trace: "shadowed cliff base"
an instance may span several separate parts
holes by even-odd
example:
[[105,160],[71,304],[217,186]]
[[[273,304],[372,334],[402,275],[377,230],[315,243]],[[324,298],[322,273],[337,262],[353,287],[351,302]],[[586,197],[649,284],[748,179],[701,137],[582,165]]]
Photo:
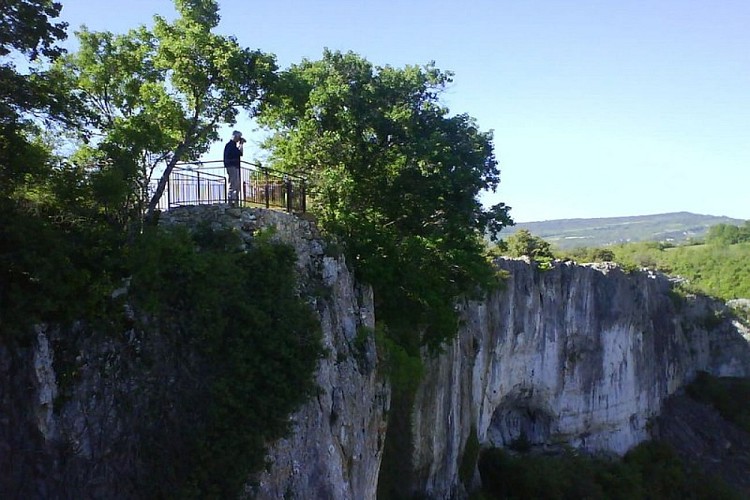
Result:
[[[667,400],[660,415],[655,421],[653,432],[654,437],[668,443],[683,460],[708,475],[719,477],[743,494],[746,498],[750,496],[750,401],[748,394],[750,379],[723,379],[711,377],[703,372],[696,381],[688,387],[687,394],[677,395]],[[704,391],[707,384],[718,388],[718,398],[703,397],[707,393],[697,394],[696,391]],[[728,405],[739,410],[729,415],[724,410]]]

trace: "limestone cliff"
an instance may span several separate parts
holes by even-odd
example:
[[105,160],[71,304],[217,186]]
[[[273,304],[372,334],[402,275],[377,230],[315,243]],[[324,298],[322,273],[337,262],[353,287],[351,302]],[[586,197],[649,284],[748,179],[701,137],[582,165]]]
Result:
[[[648,271],[627,273],[611,264],[587,265],[559,262],[544,271],[523,260],[499,260],[497,265],[509,275],[505,285],[480,301],[458,303],[463,322],[458,336],[436,357],[425,356],[426,372],[411,409],[411,453],[397,458],[410,465],[412,482],[401,486],[406,493],[421,493],[430,498],[462,497],[466,491],[458,472],[470,433],[483,445],[506,445],[522,437],[539,447],[564,445],[619,454],[648,437],[651,418],[659,414],[665,401],[701,369],[719,375],[750,375],[748,333],[719,302],[675,293],[668,278]],[[127,330],[103,337],[91,336],[62,350],[59,340],[64,333],[40,324],[31,345],[0,345],[0,488],[8,498],[134,498],[140,471],[132,436],[149,410],[138,403],[139,387],[160,387],[143,380],[169,376],[167,366],[141,374],[129,355],[149,349],[154,360],[168,359],[168,352],[145,333]],[[248,482],[248,492],[262,498],[374,499],[386,439],[399,439],[385,424],[391,401],[390,388],[378,371],[378,358],[371,337],[361,334],[375,323],[370,287],[356,283],[343,258],[327,255],[312,223],[279,212],[221,207],[187,207],[164,214],[163,224],[207,224],[235,229],[249,243],[258,229],[274,227],[277,238],[293,245],[297,251],[301,295],[307,298],[320,317],[326,353],[317,370],[318,395],[291,417],[291,435],[269,447],[269,470]]]
[[[142,498],[142,479],[147,473],[139,456],[144,442],[143,427],[155,405],[171,405],[170,384],[179,364],[159,335],[127,327],[127,317],[122,331],[100,332],[84,331],[86,324],[74,325],[69,332],[39,324],[30,343],[0,342],[0,498]],[[248,482],[248,493],[264,498],[280,498],[289,493],[310,498],[371,498],[375,495],[390,394],[387,382],[378,374],[375,344],[355,338],[362,327],[373,328],[374,318],[371,288],[356,284],[342,256],[325,256],[322,242],[312,223],[280,212],[222,206],[199,206],[172,210],[162,216],[161,224],[204,225],[235,230],[249,245],[259,230],[271,230],[272,237],[296,248],[300,294],[308,300],[320,319],[326,353],[315,376],[319,387],[316,397],[292,416],[290,437],[272,445],[268,456],[269,472]],[[112,295],[127,297],[127,283]]]
[[659,414],[664,400],[702,370],[719,375],[750,376],[750,352],[748,330],[732,319],[723,305],[705,298],[677,295],[667,277],[646,271],[626,273],[613,264],[579,265],[569,262],[556,262],[550,270],[540,270],[522,260],[499,260],[498,265],[510,275],[505,287],[480,302],[462,303],[463,326],[458,336],[438,358],[427,358],[428,370],[413,407],[413,466],[417,480],[411,488],[438,499],[463,492],[457,471],[472,427],[482,445],[506,446],[523,436],[534,446],[567,445],[588,450],[622,453],[649,436],[650,419]]
[[269,470],[253,480],[258,485],[248,486],[249,493],[260,498],[323,498],[332,500],[362,498],[374,498],[386,429],[386,416],[390,401],[390,388],[377,369],[377,358],[373,339],[357,335],[362,328],[373,329],[375,320],[371,287],[355,282],[343,258],[324,255],[321,239],[310,222],[280,212],[258,209],[225,209],[221,207],[187,207],[167,214],[167,223],[189,225],[206,220],[218,227],[229,227],[241,232],[248,242],[257,229],[272,229],[277,239],[293,246],[298,254],[298,267],[304,295],[308,295],[320,317],[326,356],[319,365],[316,378],[319,389],[316,397],[292,416],[290,436],[272,445],[268,454]]

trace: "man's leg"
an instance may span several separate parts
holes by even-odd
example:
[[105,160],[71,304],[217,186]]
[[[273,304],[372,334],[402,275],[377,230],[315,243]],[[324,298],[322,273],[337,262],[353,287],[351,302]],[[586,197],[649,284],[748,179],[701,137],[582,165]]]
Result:
[[235,167],[228,167],[227,171],[229,179],[229,187],[228,198],[230,203],[237,203],[239,199],[239,192],[240,184],[239,173],[239,169]]

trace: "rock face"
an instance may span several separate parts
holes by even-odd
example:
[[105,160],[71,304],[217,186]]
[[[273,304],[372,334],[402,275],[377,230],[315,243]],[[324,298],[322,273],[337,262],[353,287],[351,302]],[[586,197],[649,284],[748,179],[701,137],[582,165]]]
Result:
[[712,475],[719,477],[742,493],[745,498],[750,497],[750,433],[730,424],[710,405],[698,402],[685,395],[676,395],[666,401],[653,429],[656,438],[669,444],[683,460]]
[[506,286],[483,301],[462,304],[463,329],[441,356],[427,360],[427,375],[417,394],[412,414],[414,441],[412,464],[418,481],[411,489],[435,499],[461,495],[464,490],[457,472],[472,427],[482,445],[506,446],[521,438],[536,446],[569,445],[586,450],[622,453],[648,437],[649,420],[659,414],[665,399],[702,370],[718,375],[750,376],[750,349],[744,327],[730,320],[724,307],[705,298],[678,296],[666,277],[645,271],[628,274],[611,264],[581,266],[568,262],[554,264],[550,270],[539,270],[523,260],[499,260],[498,265],[510,275]]
[[[377,356],[371,336],[362,335],[362,329],[374,329],[374,307],[371,287],[356,284],[342,257],[336,258],[324,255],[322,241],[311,223],[278,211],[199,206],[168,211],[165,222],[189,225],[202,221],[211,223],[215,228],[228,227],[237,229],[249,243],[257,229],[273,230],[277,239],[293,246],[298,254],[298,266],[302,280],[303,294],[309,295],[320,317],[327,356],[320,364],[316,376],[319,389],[317,396],[291,417],[291,436],[274,444],[269,451],[270,470],[254,479],[255,485],[248,486],[248,493],[259,498],[312,498],[339,499],[374,498],[385,436],[386,416],[390,402],[390,387],[377,371]],[[324,297],[304,288],[317,280],[328,290]]]
[[[153,340],[156,336],[132,330],[98,335],[94,332],[64,332],[41,325],[27,346],[0,341],[0,498],[141,498],[139,480],[143,472],[138,451],[139,422],[149,417],[148,405],[161,400],[145,392],[142,388],[163,387],[170,376],[170,352]],[[385,432],[385,417],[390,401],[389,384],[378,374],[375,344],[359,331],[375,326],[371,288],[355,283],[342,257],[326,256],[318,233],[310,222],[276,211],[231,208],[227,206],[199,206],[172,210],[162,216],[161,224],[205,225],[236,230],[246,243],[251,243],[259,230],[271,231],[273,238],[291,245],[297,250],[300,294],[308,299],[320,318],[326,355],[320,362],[316,377],[319,387],[318,396],[292,416],[290,437],[275,444],[269,450],[270,471],[251,481],[247,492],[262,498],[282,498],[291,494],[301,498],[374,498]],[[150,359],[159,360],[145,373],[141,364],[132,364],[133,352],[148,352]],[[83,339],[72,344],[60,340],[73,337]],[[118,296],[128,293],[125,287],[112,293]]]
[[[749,334],[722,305],[700,297],[684,297],[674,292],[668,278],[648,272],[625,273],[614,265],[580,265],[558,262],[545,271],[521,260],[500,260],[497,265],[509,275],[506,285],[481,301],[458,304],[464,322],[459,334],[438,357],[425,357],[426,373],[411,410],[412,455],[397,458],[411,464],[413,484],[402,485],[406,494],[419,493],[430,498],[463,497],[466,491],[458,472],[470,434],[483,445],[507,446],[520,438],[535,446],[569,445],[588,450],[621,453],[649,436],[650,420],[661,412],[665,401],[701,369],[717,375],[750,376]],[[205,224],[235,229],[249,244],[260,229],[274,228],[274,237],[293,245],[297,252],[301,295],[308,298],[320,317],[327,354],[317,371],[318,395],[291,417],[291,435],[269,447],[269,470],[248,482],[247,493],[263,498],[369,499],[375,498],[385,439],[389,439],[386,418],[391,403],[390,388],[378,371],[378,357],[371,336],[363,333],[374,326],[372,289],[355,282],[342,257],[328,256],[312,223],[280,212],[215,206],[174,209],[162,216],[162,224]],[[30,345],[0,344],[0,490],[10,498],[134,498],[140,470],[131,434],[146,411],[138,406],[123,407],[123,395],[132,395],[140,377],[127,362],[127,353],[147,348],[148,336],[127,330],[60,349],[57,340],[66,333],[39,326]]]

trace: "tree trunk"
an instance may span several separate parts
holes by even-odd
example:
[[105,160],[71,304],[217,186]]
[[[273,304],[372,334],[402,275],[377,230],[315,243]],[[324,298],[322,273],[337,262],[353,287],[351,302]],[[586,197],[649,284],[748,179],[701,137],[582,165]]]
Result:
[[166,188],[168,180],[175,165],[181,158],[187,148],[186,144],[182,142],[176,149],[164,172],[159,180],[156,191],[149,201],[145,216],[145,220],[148,222],[153,221],[153,216],[157,206]]

